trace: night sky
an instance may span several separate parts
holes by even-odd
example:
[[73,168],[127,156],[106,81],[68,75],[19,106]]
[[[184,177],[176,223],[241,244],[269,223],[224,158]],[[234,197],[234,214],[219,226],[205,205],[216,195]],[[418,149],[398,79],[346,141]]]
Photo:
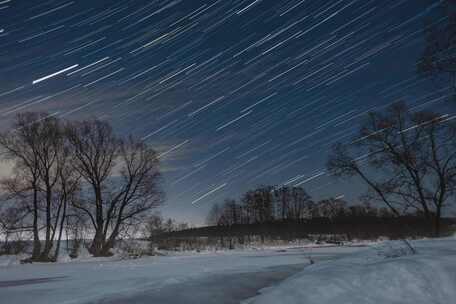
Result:
[[342,0],[338,1],[286,0],[201,1],[197,0],[127,1],[0,0],[0,126],[5,129],[19,111],[46,111],[61,118],[76,119],[95,117],[109,120],[117,132],[134,135],[148,142],[160,152],[167,200],[162,210],[164,215],[201,225],[211,205],[228,197],[237,198],[243,191],[262,184],[301,185],[316,199],[344,195],[347,200],[354,200],[365,188],[351,182],[337,181],[325,174],[325,161],[332,144],[352,138],[364,114],[400,99],[424,109],[445,109],[447,90],[427,90],[429,81],[416,74],[416,61],[423,48],[423,29],[427,19],[438,13],[438,1],[400,0]]

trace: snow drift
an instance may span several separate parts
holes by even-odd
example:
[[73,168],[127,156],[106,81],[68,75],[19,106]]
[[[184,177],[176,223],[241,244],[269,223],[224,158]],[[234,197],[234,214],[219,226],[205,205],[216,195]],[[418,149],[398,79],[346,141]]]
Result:
[[389,304],[394,303],[408,304],[452,303],[456,297],[456,239],[439,239],[418,241],[412,242],[418,253],[413,255],[399,242],[386,242],[339,259],[335,261],[321,262],[307,267],[301,272],[287,279],[276,287],[264,289],[260,295],[244,302],[252,304],[270,304],[281,303],[285,304],[300,303],[312,304],[339,303]]

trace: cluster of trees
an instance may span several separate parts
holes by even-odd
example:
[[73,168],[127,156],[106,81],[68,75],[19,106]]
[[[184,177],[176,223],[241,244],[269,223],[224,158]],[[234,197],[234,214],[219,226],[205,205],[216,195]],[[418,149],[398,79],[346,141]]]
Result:
[[15,233],[24,233],[33,239],[31,261],[55,261],[59,253],[61,239],[64,234],[75,237],[85,231],[91,239],[89,250],[94,256],[108,256],[117,238],[133,229],[137,229],[138,225],[151,210],[162,202],[163,196],[160,187],[159,159],[157,153],[150,147],[144,143],[131,137],[123,138],[117,136],[107,122],[95,119],[82,121],[64,121],[48,114],[30,112],[18,114],[10,131],[0,134],[0,146],[2,159],[13,167],[10,177],[0,180],[1,202],[0,209],[1,227],[6,236]]
[[[355,239],[376,239],[380,237],[388,237],[394,239],[400,239],[431,236],[432,232],[427,225],[427,221],[421,212],[410,212],[398,215],[386,206],[374,206],[366,202],[359,204],[351,204],[339,198],[332,198],[315,201],[310,197],[302,187],[284,187],[261,186],[244,194],[239,200],[227,199],[221,204],[214,204],[207,217],[208,226],[171,232],[164,232],[156,237],[161,247],[168,248],[192,248],[219,247],[232,249],[238,246],[249,244],[298,240],[303,239],[338,243]],[[456,221],[444,218],[442,222],[442,231],[449,232]]]
[[222,205],[214,204],[207,217],[206,223],[211,226],[226,226],[250,224],[258,224],[276,222],[302,222],[317,218],[323,218],[334,219],[342,217],[376,217],[389,218],[395,216],[392,212],[386,208],[376,208],[366,204],[349,206],[347,202],[339,198],[331,198],[314,202],[309,194],[301,187],[293,187],[285,186],[281,187],[267,186],[261,186],[254,190],[250,190],[243,195],[239,202],[232,199],[226,199]]

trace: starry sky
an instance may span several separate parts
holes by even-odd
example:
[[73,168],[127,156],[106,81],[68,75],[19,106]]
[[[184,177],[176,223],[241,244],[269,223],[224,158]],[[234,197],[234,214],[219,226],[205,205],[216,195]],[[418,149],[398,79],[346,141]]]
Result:
[[414,106],[430,109],[444,109],[448,93],[446,88],[429,90],[429,81],[416,74],[416,61],[423,48],[423,31],[426,19],[438,14],[438,1],[404,0],[341,0],[335,1],[299,0],[122,0],[0,0],[0,127],[6,128],[19,111],[46,111],[55,116],[70,119],[96,117],[110,121],[119,134],[132,134],[154,146],[160,153],[167,200],[162,212],[179,220],[201,225],[211,205],[228,197],[237,198],[244,191],[262,184],[303,186],[315,199],[343,195],[348,199],[355,199],[362,189],[355,183],[335,180],[325,173],[325,163],[332,144],[348,140],[355,135],[359,122],[367,111],[380,109],[397,100],[404,100]]

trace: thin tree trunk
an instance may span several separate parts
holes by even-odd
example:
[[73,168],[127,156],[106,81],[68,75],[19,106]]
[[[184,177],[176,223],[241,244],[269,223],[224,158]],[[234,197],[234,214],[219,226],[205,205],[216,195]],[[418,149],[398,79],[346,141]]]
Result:
[[38,201],[36,185],[34,183],[33,187],[34,191],[33,196],[33,239],[34,237],[33,243],[32,260],[38,260],[41,252],[41,245],[39,236],[38,219]]
[[66,199],[64,199],[63,206],[63,211],[61,220],[60,225],[59,232],[57,240],[56,249],[54,255],[54,260],[57,261],[59,253],[61,240],[64,226],[64,223],[66,219],[66,210],[67,206]]
[[40,256],[41,260],[45,261],[49,260],[49,255],[52,248],[51,231],[52,226],[51,211],[51,192],[49,184],[45,187],[47,188],[46,193],[46,225],[45,242],[44,249]]

